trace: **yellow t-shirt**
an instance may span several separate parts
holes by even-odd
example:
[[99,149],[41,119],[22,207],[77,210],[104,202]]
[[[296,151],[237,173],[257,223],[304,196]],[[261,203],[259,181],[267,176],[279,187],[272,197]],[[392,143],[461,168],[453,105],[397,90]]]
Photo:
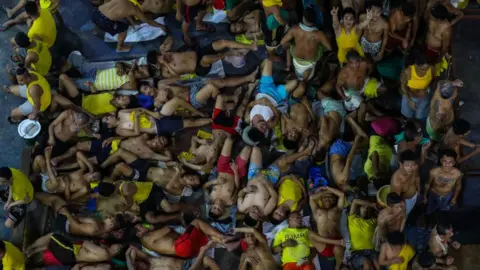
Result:
[[55,20],[49,10],[45,9],[39,9],[40,16],[34,20],[28,32],[28,36],[31,40],[35,36],[42,38],[42,41],[47,44],[48,48],[52,47],[56,40],[57,32]]
[[[133,201],[139,204],[147,200],[153,187],[153,182],[141,182],[133,181],[135,182],[130,182],[135,184],[137,188],[137,191],[133,197]],[[121,181],[120,187],[119,188],[122,195],[123,197],[123,193],[122,190],[123,184],[128,183],[125,181]]]
[[278,192],[279,196],[278,201],[278,206],[282,204],[286,201],[290,200],[294,202],[291,208],[292,212],[297,210],[298,204],[302,198],[303,197],[303,193],[301,188],[298,184],[298,183],[290,179],[287,179],[282,182],[278,188]]
[[262,3],[264,7],[278,6],[281,7],[283,6],[283,2],[280,0],[262,0]]
[[282,264],[283,265],[287,263],[296,262],[302,259],[304,259],[310,256],[310,249],[312,245],[309,238],[309,229],[305,228],[285,228],[276,234],[273,242],[273,246],[277,246],[289,239],[293,239],[297,241],[298,245],[294,247],[287,247],[283,248],[281,256]]
[[32,201],[34,196],[34,190],[32,184],[24,173],[16,169],[12,168],[10,168],[10,169],[12,173],[12,182],[11,186],[12,198],[15,201],[23,200],[28,195],[29,200],[26,202],[28,203]]
[[27,50],[27,53],[31,51],[36,53],[38,55],[38,59],[37,63],[32,63],[32,66],[36,72],[40,73],[43,77],[44,76],[49,72],[52,62],[52,57],[46,43],[39,41],[35,41],[37,45],[33,48]]
[[24,270],[25,268],[25,264],[24,257],[22,253],[19,249],[9,242],[3,241],[5,245],[6,249],[6,251],[4,256],[2,260],[3,268],[5,270]]
[[111,112],[114,112],[118,109],[109,103],[113,98],[114,100],[114,95],[113,95],[109,93],[101,93],[97,94],[85,95],[82,98],[82,107],[88,112],[94,115],[99,115]]
[[360,217],[353,215],[348,215],[348,226],[350,234],[351,244],[351,251],[375,249],[375,247],[372,241],[377,223],[376,219],[370,219],[366,220]]
[[404,260],[404,262],[400,264],[396,264],[390,265],[389,270],[406,270],[410,261],[411,260],[412,260],[415,254],[415,251],[410,245],[406,244],[404,245],[403,245],[402,249],[399,255],[399,257],[403,258]]
[[374,135],[370,136],[369,144],[368,157],[366,162],[364,166],[364,170],[367,175],[369,179],[373,176],[373,163],[371,159],[372,153],[376,151],[379,157],[379,170],[382,172],[386,172],[390,166],[390,162],[393,155],[393,151],[391,147],[384,142],[382,137]]
[[115,68],[108,68],[110,69],[99,70],[97,71],[96,78],[94,84],[97,90],[101,91],[110,90],[116,90],[129,81],[129,77],[128,75],[124,75],[120,76],[117,74],[117,69]]
[[[152,127],[152,123],[149,118],[148,118],[146,114],[143,113],[139,115],[138,118],[139,127],[145,129],[150,128]],[[135,115],[135,111],[132,111],[130,115],[130,119],[132,122],[133,123]]]

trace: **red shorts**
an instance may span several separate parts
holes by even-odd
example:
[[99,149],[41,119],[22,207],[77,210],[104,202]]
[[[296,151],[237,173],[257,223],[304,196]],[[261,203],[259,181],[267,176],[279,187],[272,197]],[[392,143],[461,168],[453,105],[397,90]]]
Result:
[[237,135],[238,133],[236,129],[238,127],[240,120],[240,118],[239,117],[235,115],[233,121],[233,125],[231,126],[226,126],[219,124],[215,124],[215,118],[221,113],[225,111],[215,108],[213,112],[212,119],[212,129],[217,129],[222,130],[232,135]]
[[304,264],[298,267],[296,262],[290,262],[292,263],[288,263],[284,264],[282,269],[285,270],[314,270],[315,268],[316,267],[312,264]]
[[[385,50],[388,51],[392,51],[397,48],[399,48],[403,50],[402,41],[393,37],[389,34],[387,42],[385,46]],[[400,37],[401,36],[405,36],[405,31],[407,30],[402,30],[404,31],[399,32]]]
[[52,266],[63,265],[54,255],[51,250],[45,249],[43,253],[43,261],[45,266]]
[[440,55],[440,51],[433,49],[427,45],[425,43],[424,51],[424,55],[425,55],[428,62],[432,64],[436,64],[436,63],[439,59]]
[[[325,249],[320,252],[319,253],[320,256],[330,258],[330,257],[334,257],[334,251],[335,245],[327,244],[326,243]],[[333,240],[339,240],[343,238],[338,237],[340,238],[330,238]]]
[[[234,173],[230,166],[231,158],[230,156],[226,157],[226,156],[221,155],[218,160],[217,165],[217,171],[220,173],[227,173],[233,175],[234,175]],[[235,160],[235,164],[237,165],[238,169],[239,177],[241,178],[247,175],[248,161],[244,160],[239,156],[237,156]]]
[[184,258],[192,258],[198,255],[201,247],[207,244],[209,240],[209,238],[195,226],[189,226],[183,234],[176,240],[174,244],[175,252],[176,256]]

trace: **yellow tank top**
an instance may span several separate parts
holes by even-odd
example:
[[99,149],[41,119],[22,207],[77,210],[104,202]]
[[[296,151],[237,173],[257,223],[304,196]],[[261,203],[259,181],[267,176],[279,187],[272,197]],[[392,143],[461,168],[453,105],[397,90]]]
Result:
[[31,87],[35,85],[39,85],[42,88],[43,92],[40,98],[40,104],[41,102],[40,111],[42,112],[46,110],[49,106],[51,102],[51,91],[50,86],[48,82],[43,76],[38,73],[34,71],[29,71],[30,74],[36,75],[38,79],[35,81],[30,82],[27,86],[27,98],[29,102],[33,105],[34,103],[32,98],[30,95],[29,91]]
[[39,73],[43,76],[47,74],[51,66],[52,62],[52,57],[48,48],[47,47],[46,43],[41,42],[37,40],[36,42],[36,46],[27,50],[27,54],[29,52],[34,52],[38,55],[38,59],[37,63],[32,64],[32,67]]
[[416,72],[414,65],[411,65],[410,68],[411,74],[411,78],[407,81],[407,86],[413,90],[419,90],[426,89],[431,82],[433,78],[432,75],[432,70],[430,67],[422,78]]
[[400,251],[399,257],[403,258],[404,260],[404,262],[400,264],[394,264],[389,267],[389,270],[404,270],[408,269],[408,265],[410,261],[414,256],[415,255],[415,251],[410,245],[406,244],[402,247],[401,253]]
[[111,143],[111,149],[110,154],[112,154],[116,151],[117,151],[120,146],[120,144],[121,140],[113,140]]
[[40,8],[43,9],[48,9],[51,5],[51,0],[39,0]]
[[88,112],[94,115],[99,115],[111,112],[114,112],[118,109],[109,103],[114,97],[112,94],[108,93],[99,93],[101,94],[83,95],[82,100],[82,107]]
[[280,0],[262,0],[262,5],[265,7],[277,6],[282,7],[283,5],[282,1]]
[[[135,184],[137,188],[137,191],[133,197],[134,202],[138,203],[139,204],[147,200],[150,194],[153,184],[152,182],[129,182]],[[123,190],[122,192],[123,185],[128,182],[123,181],[122,182],[119,187],[120,193],[123,197]]]
[[[143,113],[139,115],[138,118],[140,128],[147,129],[152,127],[152,124],[147,116]],[[130,119],[133,123],[135,115],[135,111],[132,111],[130,115]]]
[[43,42],[45,42],[49,49],[55,43],[57,32],[55,20],[49,10],[45,9],[39,9],[40,16],[34,20],[28,32],[28,37],[33,40],[35,36],[41,37]]
[[291,200],[294,202],[291,208],[291,211],[295,211],[297,209],[298,205],[298,204],[302,198],[303,194],[302,190],[298,183],[292,180],[288,179],[287,179],[279,185],[278,191],[279,197],[277,206],[279,206],[285,202],[286,201]]
[[356,50],[363,58],[364,54],[359,43],[360,36],[358,36],[356,32],[353,28],[347,36],[347,33],[346,33],[344,28],[342,26],[340,35],[336,38],[337,46],[338,44],[338,53],[337,55],[340,63],[344,63],[348,60],[346,60],[346,56],[347,52],[353,49]]
[[116,90],[129,81],[129,79],[128,75],[123,75],[121,76],[117,75],[117,72],[116,68],[108,68],[110,69],[99,70],[97,71],[96,78],[94,84],[94,86],[100,91],[111,90]]

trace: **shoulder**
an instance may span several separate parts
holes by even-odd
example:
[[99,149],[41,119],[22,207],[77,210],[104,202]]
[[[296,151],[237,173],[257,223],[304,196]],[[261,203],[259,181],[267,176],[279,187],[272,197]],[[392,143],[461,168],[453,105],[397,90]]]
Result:
[[436,167],[438,168],[434,168],[430,170],[430,174],[431,176],[435,176],[439,173],[440,169],[440,167]]

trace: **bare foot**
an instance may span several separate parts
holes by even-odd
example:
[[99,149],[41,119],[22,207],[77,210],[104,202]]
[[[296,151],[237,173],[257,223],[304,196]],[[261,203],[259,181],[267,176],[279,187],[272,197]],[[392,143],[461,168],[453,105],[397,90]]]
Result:
[[3,90],[7,93],[11,94],[11,90],[9,86],[4,85]]
[[123,46],[119,47],[117,46],[116,52],[128,52],[132,49],[132,45],[126,45],[124,44]]
[[160,52],[166,52],[170,51],[173,45],[173,37],[171,36],[167,36],[163,43],[159,48]]
[[7,14],[8,19],[11,19],[14,14],[13,15],[12,9],[5,6],[3,8],[4,10]]
[[238,104],[239,98],[242,93],[242,89],[243,91],[242,87],[239,87],[234,91],[233,96],[233,100],[235,104]]
[[257,67],[257,69],[249,75],[250,79],[250,82],[253,83],[255,82],[257,75],[259,71],[259,67]]

